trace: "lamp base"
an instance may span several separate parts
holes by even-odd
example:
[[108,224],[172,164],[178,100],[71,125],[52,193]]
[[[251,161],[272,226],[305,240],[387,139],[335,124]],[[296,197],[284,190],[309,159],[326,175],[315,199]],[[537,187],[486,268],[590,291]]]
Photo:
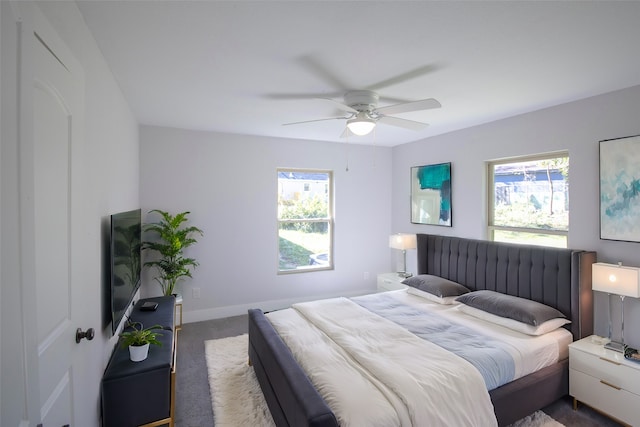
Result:
[[408,272],[397,272],[397,273],[399,277],[408,278],[413,276],[413,274]]
[[619,342],[613,341],[610,342],[604,345],[604,348],[614,351],[622,353],[624,353],[624,344]]

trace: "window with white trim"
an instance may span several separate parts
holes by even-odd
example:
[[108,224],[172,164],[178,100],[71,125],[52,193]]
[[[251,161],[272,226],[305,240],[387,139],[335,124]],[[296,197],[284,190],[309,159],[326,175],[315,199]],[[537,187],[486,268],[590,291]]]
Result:
[[489,193],[488,234],[489,240],[557,247],[567,247],[569,224],[569,155],[565,152],[508,159],[488,162],[489,182]]
[[278,211],[277,215],[278,229],[278,274],[334,269],[332,252],[333,242],[333,176],[331,171],[321,170],[279,168],[277,172],[278,182]]

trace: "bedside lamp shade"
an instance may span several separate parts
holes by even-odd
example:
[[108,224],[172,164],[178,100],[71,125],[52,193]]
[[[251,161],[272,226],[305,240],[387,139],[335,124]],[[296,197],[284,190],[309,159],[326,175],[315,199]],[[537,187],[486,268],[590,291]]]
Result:
[[592,290],[637,298],[640,297],[640,268],[604,263],[596,263],[592,265]]
[[391,235],[389,239],[389,247],[395,249],[402,250],[403,256],[403,270],[398,272],[398,275],[402,277],[409,277],[412,275],[406,272],[406,249],[413,249],[417,248],[417,239],[415,234],[411,234],[397,233],[398,234]]
[[417,246],[417,240],[415,234],[410,234],[396,233],[398,234],[391,235],[389,239],[389,247],[395,249],[404,250],[411,249],[415,249]]
[[625,347],[624,340],[624,298],[627,296],[635,298],[640,297],[640,269],[635,267],[630,267],[626,266],[602,263],[594,263],[592,266],[592,290],[607,293],[609,298],[611,294],[619,295],[621,300],[621,341],[613,341],[612,336],[611,313],[611,303],[609,299],[609,322],[608,333],[610,342],[605,347],[618,352],[624,352]]

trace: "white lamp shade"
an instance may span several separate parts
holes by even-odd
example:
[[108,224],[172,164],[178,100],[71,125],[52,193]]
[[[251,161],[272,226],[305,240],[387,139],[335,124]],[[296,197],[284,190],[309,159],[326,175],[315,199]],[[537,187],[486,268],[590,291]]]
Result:
[[395,249],[405,250],[410,249],[415,249],[417,246],[417,240],[415,234],[410,234],[398,233],[390,236],[389,241],[389,247]]
[[604,263],[596,263],[592,265],[592,290],[637,298],[640,297],[640,268]]
[[372,131],[375,126],[375,121],[368,117],[368,115],[364,112],[359,112],[356,117],[347,121],[347,128],[354,134],[358,136],[362,136],[366,135]]

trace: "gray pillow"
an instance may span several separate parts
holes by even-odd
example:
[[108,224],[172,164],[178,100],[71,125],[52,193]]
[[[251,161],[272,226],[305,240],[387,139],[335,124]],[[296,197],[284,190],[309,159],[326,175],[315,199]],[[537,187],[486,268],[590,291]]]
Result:
[[415,276],[405,279],[402,283],[406,285],[429,293],[442,298],[459,296],[470,292],[468,288],[460,284],[438,276],[424,274]]
[[467,305],[487,312],[499,316],[512,319],[534,326],[538,326],[551,319],[558,318],[567,318],[564,314],[552,307],[530,300],[487,290],[481,290],[468,293],[457,298],[457,301]]

